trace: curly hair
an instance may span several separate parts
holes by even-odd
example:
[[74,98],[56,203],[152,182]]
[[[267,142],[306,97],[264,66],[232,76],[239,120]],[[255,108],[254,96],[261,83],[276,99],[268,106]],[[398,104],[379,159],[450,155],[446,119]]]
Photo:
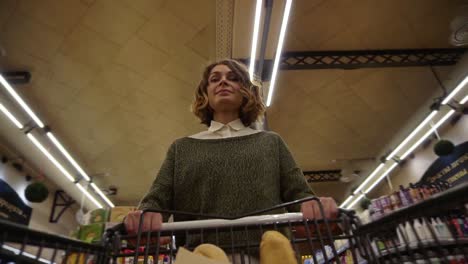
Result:
[[253,83],[250,79],[247,67],[243,64],[235,60],[225,59],[211,64],[206,67],[203,73],[202,78],[195,92],[195,98],[192,107],[192,112],[200,119],[202,124],[209,126],[213,118],[213,110],[209,104],[207,90],[209,76],[213,68],[218,65],[225,65],[230,68],[231,71],[235,73],[238,78],[241,87],[240,92],[244,98],[239,112],[239,118],[245,126],[249,126],[259,118],[265,112],[265,106],[262,99],[261,90],[260,86]]

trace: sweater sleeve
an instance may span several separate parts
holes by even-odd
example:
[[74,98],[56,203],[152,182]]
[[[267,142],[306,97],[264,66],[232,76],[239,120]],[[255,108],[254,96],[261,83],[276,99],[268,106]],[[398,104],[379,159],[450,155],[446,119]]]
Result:
[[[165,159],[150,189],[140,202],[138,207],[140,210],[149,209],[154,209],[169,210],[173,209],[173,199],[174,195],[173,190],[174,177],[175,155],[175,142],[170,147],[168,151]],[[163,215],[165,222],[168,218],[168,215]]]
[[[280,171],[280,177],[281,197],[284,202],[287,202],[315,195],[314,193],[307,183],[301,169],[299,168],[294,159],[286,144],[280,136],[278,136],[279,157]],[[290,206],[289,211],[300,211],[300,205]]]

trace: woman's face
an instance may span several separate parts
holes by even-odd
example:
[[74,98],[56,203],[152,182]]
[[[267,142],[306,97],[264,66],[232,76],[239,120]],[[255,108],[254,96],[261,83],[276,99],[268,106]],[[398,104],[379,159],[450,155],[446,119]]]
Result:
[[216,66],[212,69],[208,78],[208,82],[207,91],[209,102],[210,107],[216,112],[229,111],[234,111],[238,112],[242,104],[243,98],[242,94],[240,93],[241,85],[239,81],[239,77],[226,65],[221,64]]

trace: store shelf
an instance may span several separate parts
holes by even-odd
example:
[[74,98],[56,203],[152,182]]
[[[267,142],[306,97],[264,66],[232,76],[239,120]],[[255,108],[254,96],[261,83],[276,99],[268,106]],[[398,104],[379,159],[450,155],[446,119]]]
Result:
[[388,228],[388,224],[392,223],[396,223],[402,219],[424,217],[435,215],[438,215],[462,206],[466,203],[468,203],[468,183],[464,183],[456,186],[446,191],[437,194],[428,199],[418,203],[395,211],[379,219],[361,226],[357,231],[362,234],[373,232]]
[[385,258],[400,254],[404,255],[411,251],[415,253],[419,253],[420,251],[424,251],[428,252],[432,250],[436,251],[441,249],[441,248],[449,250],[454,249],[460,247],[468,247],[468,238],[460,238],[457,240],[453,239],[440,241],[437,243],[434,241],[423,241],[419,244],[420,243],[412,243],[408,246],[402,245],[397,248],[391,248],[387,250],[382,250],[380,257]]

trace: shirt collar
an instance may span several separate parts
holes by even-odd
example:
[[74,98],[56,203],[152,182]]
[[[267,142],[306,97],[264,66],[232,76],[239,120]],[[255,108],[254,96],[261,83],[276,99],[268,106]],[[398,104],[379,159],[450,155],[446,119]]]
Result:
[[236,131],[246,128],[240,119],[235,119],[237,120],[232,121],[225,125],[219,122],[212,120],[208,129],[208,131],[213,132],[217,131],[221,129],[225,126],[227,126],[231,128]]

